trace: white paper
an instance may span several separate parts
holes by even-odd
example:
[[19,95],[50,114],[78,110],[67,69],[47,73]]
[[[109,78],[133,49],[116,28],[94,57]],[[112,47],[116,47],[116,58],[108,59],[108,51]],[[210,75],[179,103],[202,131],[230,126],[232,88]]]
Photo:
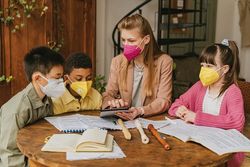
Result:
[[54,134],[42,148],[41,150],[43,151],[60,152],[74,151],[75,150],[77,141],[80,139],[81,135],[77,134]]
[[66,159],[71,161],[74,160],[81,160],[98,159],[109,159],[122,158],[126,157],[126,156],[116,142],[114,141],[113,151],[111,152],[67,152],[66,155]]
[[[75,115],[64,116],[50,117],[46,117],[45,119],[54,126],[61,131],[70,132],[76,130],[86,129],[93,128],[109,129],[114,130],[120,130],[122,129],[120,125],[116,124],[117,119],[105,118],[101,118],[98,116],[91,116],[87,115],[73,114]],[[156,129],[170,124],[169,120],[165,120],[155,121],[142,118],[138,118],[141,123],[143,128],[147,128],[148,124],[153,124]],[[136,127],[133,119],[130,121],[124,121],[125,126],[129,129],[131,128],[135,128]]]
[[174,120],[176,124],[171,124],[168,126],[159,129],[159,132],[173,136],[183,141],[183,142],[192,141],[199,143],[211,150],[220,155],[227,153],[236,152],[250,152],[250,140],[238,131],[234,129],[226,130],[218,128],[201,126],[197,126],[192,124],[188,124],[186,123],[182,120],[178,119],[179,120]]
[[171,123],[167,120],[160,120],[158,121],[150,120],[142,118],[138,118],[140,122],[141,123],[143,128],[147,129],[148,125],[151,124],[157,129],[163,127],[167,126]]

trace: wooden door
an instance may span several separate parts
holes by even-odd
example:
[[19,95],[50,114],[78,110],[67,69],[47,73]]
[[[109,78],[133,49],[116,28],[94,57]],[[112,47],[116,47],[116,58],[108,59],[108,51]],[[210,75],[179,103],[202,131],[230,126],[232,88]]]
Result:
[[[36,2],[43,3],[48,6],[48,10],[45,15],[41,17],[39,12],[32,14],[31,18],[25,20],[26,26],[16,33],[12,33],[9,27],[1,25],[0,44],[1,53],[0,60],[0,76],[5,75],[12,75],[15,79],[9,83],[11,84],[0,83],[0,106],[9,98],[24,88],[28,84],[23,68],[23,59],[28,50],[34,47],[48,44],[48,42],[53,42],[57,44],[63,44],[59,52],[66,58],[71,53],[80,51],[88,53],[91,57],[93,62],[93,69],[95,73],[95,20],[96,0],[76,0],[72,1],[66,0],[39,0]],[[8,6],[8,0],[4,0],[0,2],[2,8]]]

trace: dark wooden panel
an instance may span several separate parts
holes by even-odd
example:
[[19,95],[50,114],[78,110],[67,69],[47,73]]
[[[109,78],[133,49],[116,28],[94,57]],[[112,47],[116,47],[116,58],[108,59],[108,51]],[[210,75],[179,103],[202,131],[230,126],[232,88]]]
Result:
[[[0,105],[9,98],[24,88],[28,82],[27,82],[23,67],[23,59],[26,53],[32,48],[41,45],[46,45],[50,41],[60,42],[63,38],[64,44],[60,51],[65,58],[72,52],[80,51],[88,53],[91,57],[93,62],[93,70],[95,71],[95,24],[96,0],[76,0],[72,1],[66,0],[44,0],[45,4],[48,6],[48,10],[44,16],[40,17],[40,13],[33,13],[31,18],[25,20],[26,26],[15,33],[11,33],[9,27],[2,26],[2,30],[0,47],[2,58],[0,64],[0,74],[13,75],[14,79],[9,85],[5,84],[0,87]],[[8,0],[0,1],[2,7],[8,7]],[[43,2],[42,0],[38,2]]]
[[61,22],[63,25],[64,42],[64,46],[61,51],[61,53],[67,57],[72,53],[74,52],[78,52],[80,51],[88,53],[92,60],[93,64],[93,70],[95,73],[95,49],[96,43],[95,45],[96,35],[96,18],[95,20],[96,14],[96,1],[94,0],[77,0],[71,1],[65,0],[61,0],[59,6],[60,4],[60,11],[61,9],[60,16]]
[[[2,58],[1,61],[1,65],[0,67],[1,71],[0,75],[2,76],[3,75],[9,76],[11,72],[10,57],[10,42],[9,35],[10,33],[9,28],[5,27],[7,26],[0,25],[1,27],[1,33],[0,37],[1,42],[0,51],[1,56],[0,57]],[[0,83],[0,106],[6,102],[11,96],[11,94],[10,87],[11,89],[11,84],[7,84],[4,82],[2,83]],[[8,5],[8,1],[5,0],[0,2],[0,6],[3,7],[7,5]]]

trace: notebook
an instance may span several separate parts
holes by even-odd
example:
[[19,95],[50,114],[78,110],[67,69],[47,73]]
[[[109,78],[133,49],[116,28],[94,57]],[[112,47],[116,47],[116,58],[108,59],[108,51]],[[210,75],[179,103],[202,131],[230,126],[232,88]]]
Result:
[[112,151],[113,147],[113,143],[114,139],[113,136],[107,133],[107,130],[103,130],[95,128],[96,129],[88,129],[81,134],[54,134],[42,148],[41,150],[43,151],[56,152],[108,152]]

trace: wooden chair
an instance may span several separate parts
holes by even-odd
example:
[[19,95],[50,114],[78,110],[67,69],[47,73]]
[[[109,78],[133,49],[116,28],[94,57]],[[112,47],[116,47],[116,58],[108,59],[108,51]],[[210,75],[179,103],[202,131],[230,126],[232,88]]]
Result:
[[[244,132],[243,130],[244,135],[248,137],[250,140],[250,82],[240,81],[238,81],[239,89],[240,87],[243,97],[244,103],[244,107],[246,119],[245,123]],[[244,161],[242,165],[242,167],[246,167],[250,165],[250,153],[245,153],[246,156]]]
[[246,119],[246,126],[249,126],[250,128],[250,82],[240,81],[238,81],[239,89],[240,87],[243,96],[244,102],[244,107]]

